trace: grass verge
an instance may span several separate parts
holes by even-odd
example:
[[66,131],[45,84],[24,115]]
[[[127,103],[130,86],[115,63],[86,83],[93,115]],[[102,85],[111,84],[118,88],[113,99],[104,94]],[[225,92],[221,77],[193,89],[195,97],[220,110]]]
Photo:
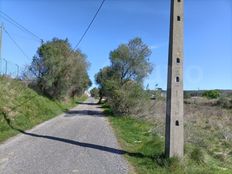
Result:
[[215,158],[207,154],[204,149],[200,149],[188,143],[185,148],[185,155],[182,161],[176,158],[168,159],[164,157],[164,138],[159,136],[153,132],[154,125],[151,124],[145,121],[136,119],[131,117],[118,117],[113,115],[109,108],[105,107],[105,113],[108,117],[111,124],[115,131],[117,137],[123,149],[128,152],[125,156],[134,167],[137,174],[166,174],[170,173],[175,174],[189,173],[194,174],[232,174],[232,169],[224,162],[220,161],[220,159]]
[[21,130],[26,130],[31,128],[38,124],[39,124],[54,117],[63,112],[76,105],[78,101],[83,101],[87,98],[85,96],[64,102],[53,101],[45,97],[38,94],[34,91],[21,82],[20,81],[2,77],[0,77],[0,143],[7,139],[19,133],[16,129],[12,129],[10,125]]

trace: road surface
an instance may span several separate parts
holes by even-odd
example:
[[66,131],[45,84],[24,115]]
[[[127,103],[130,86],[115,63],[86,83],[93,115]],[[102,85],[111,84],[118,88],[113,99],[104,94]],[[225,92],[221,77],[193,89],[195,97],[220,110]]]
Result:
[[94,99],[90,98],[86,103],[78,105],[77,107],[64,114],[37,126],[32,130],[24,132],[0,145],[0,173],[3,174],[121,174],[128,173],[128,164],[122,156],[125,152],[120,149],[115,136],[107,120],[102,114],[102,110],[99,106],[94,104]]

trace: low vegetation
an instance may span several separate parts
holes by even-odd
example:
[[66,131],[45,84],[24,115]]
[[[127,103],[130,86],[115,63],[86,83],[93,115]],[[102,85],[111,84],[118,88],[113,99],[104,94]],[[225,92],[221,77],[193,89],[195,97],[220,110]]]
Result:
[[96,81],[99,86],[99,99],[105,98],[104,103],[108,106],[107,113],[121,143],[123,148],[127,151],[126,156],[136,169],[137,172],[142,174],[147,173],[210,173],[214,174],[223,173],[232,173],[232,96],[228,93],[217,90],[201,91],[186,91],[184,96],[185,98],[184,102],[185,140],[185,155],[183,160],[173,159],[166,159],[164,156],[165,118],[166,108],[166,92],[159,88],[155,91],[151,90],[145,90],[143,86],[143,81],[151,72],[152,66],[149,61],[149,57],[151,53],[148,46],[142,42],[139,38],[131,39],[128,44],[123,44],[111,52],[109,57],[111,62],[110,66],[105,67],[98,72],[95,77]]
[[[183,161],[175,158],[168,159],[164,157],[164,137],[163,130],[159,131],[161,127],[155,117],[154,119],[143,118],[136,118],[132,116],[126,116],[122,117],[113,115],[111,109],[106,108],[105,112],[109,117],[109,119],[115,131],[121,145],[124,150],[127,151],[126,156],[130,163],[134,166],[136,173],[146,174],[161,173],[165,174],[170,173],[183,174],[181,173],[192,174],[204,173],[211,174],[230,174],[232,171],[232,153],[231,149],[232,145],[232,141],[221,137],[216,130],[219,128],[213,128],[202,127],[199,125],[195,125],[192,123],[186,123],[185,130],[187,132],[185,146],[185,155]],[[192,126],[193,129],[189,130],[188,126]],[[198,118],[194,119],[198,121]]]
[[59,101],[51,100],[46,97],[40,95],[33,90],[27,87],[22,81],[16,80],[11,79],[6,77],[0,77],[0,142],[4,141],[4,140],[19,133],[17,129],[24,130],[29,129],[36,125],[53,117],[59,114],[76,105],[78,100],[85,100],[87,97],[81,97],[64,101],[63,102]]
[[219,98],[221,94],[219,90],[208,90],[210,91],[205,91],[202,95],[202,96],[207,98],[210,99],[214,99]]
[[221,96],[217,102],[218,105],[226,109],[232,109],[232,95],[230,96],[223,95],[225,96]]

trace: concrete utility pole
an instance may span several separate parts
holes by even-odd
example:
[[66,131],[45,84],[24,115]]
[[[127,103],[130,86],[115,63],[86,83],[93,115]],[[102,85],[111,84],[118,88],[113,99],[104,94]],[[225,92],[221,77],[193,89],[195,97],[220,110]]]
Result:
[[5,75],[7,75],[8,71],[8,63],[6,59],[1,59],[5,61]]
[[17,78],[19,78],[19,65],[15,64],[17,68],[16,77]]
[[3,24],[1,24],[0,29],[0,76],[2,72],[2,61],[3,63],[2,58],[2,38],[3,28]]
[[183,107],[183,41],[184,7],[184,0],[171,0],[171,11],[170,34],[169,47],[168,70],[168,78],[167,93],[166,120],[166,124],[165,147],[165,153],[167,157],[171,157],[175,156],[180,158],[183,157],[184,151],[184,138]]

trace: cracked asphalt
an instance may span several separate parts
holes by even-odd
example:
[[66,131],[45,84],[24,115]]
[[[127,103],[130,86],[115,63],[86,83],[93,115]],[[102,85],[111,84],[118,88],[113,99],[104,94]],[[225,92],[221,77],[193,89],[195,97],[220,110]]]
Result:
[[129,172],[127,161],[122,156],[125,152],[121,149],[114,134],[112,129],[109,124],[106,117],[103,116],[102,110],[95,102],[94,98],[89,98],[85,103],[81,104],[69,111],[55,118],[45,122],[28,131],[24,132],[17,136],[12,138],[0,145],[0,173],[3,174],[125,174]]

